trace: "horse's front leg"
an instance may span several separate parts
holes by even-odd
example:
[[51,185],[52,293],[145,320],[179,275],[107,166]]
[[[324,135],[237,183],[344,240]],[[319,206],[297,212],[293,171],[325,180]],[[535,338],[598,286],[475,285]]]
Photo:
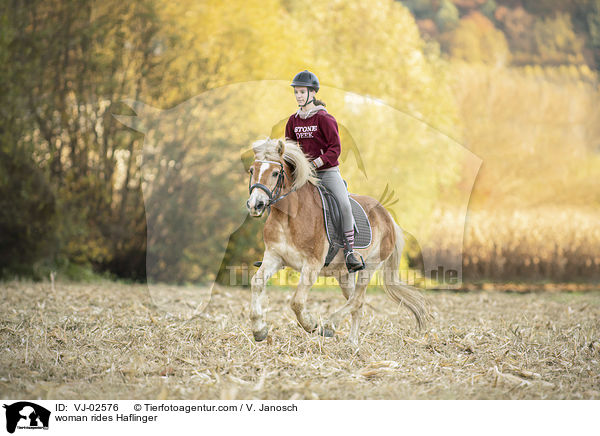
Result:
[[268,279],[281,268],[282,262],[279,257],[267,251],[264,255],[262,264],[251,280],[252,297],[251,302],[250,318],[254,337],[257,342],[262,341],[267,337],[268,331],[268,327],[265,320],[265,315],[266,311],[263,307],[266,294],[265,290]]
[[313,285],[316,281],[320,270],[320,266],[314,265],[306,265],[302,268],[298,286],[292,298],[291,307],[303,329],[310,333],[316,329],[317,325],[311,315],[306,311],[305,307],[308,293]]

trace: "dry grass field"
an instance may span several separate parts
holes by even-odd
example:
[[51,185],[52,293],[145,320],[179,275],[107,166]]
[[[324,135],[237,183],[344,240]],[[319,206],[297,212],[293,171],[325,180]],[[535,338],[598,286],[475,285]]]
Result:
[[[600,399],[600,291],[523,293],[476,290],[462,293],[427,292],[435,316],[426,330],[418,333],[408,312],[394,308],[381,291],[369,292],[361,334],[361,348],[356,354],[344,342],[350,326],[346,322],[333,339],[310,335],[299,328],[289,307],[290,291],[269,288],[271,337],[263,343],[254,344],[248,321],[249,289],[228,288],[214,293],[208,307],[194,318],[158,310],[145,286],[105,282],[88,284],[56,283],[54,290],[49,283],[14,282],[0,283],[1,312],[0,321],[0,397],[8,399],[324,399]],[[340,290],[314,290],[309,297],[310,311],[322,317],[344,302]]]

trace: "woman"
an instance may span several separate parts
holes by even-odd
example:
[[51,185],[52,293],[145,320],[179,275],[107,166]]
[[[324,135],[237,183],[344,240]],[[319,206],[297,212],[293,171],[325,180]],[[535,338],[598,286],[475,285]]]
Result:
[[347,267],[350,273],[364,268],[364,264],[353,251],[354,243],[354,235],[352,211],[348,191],[340,173],[338,160],[341,150],[340,140],[337,123],[334,117],[327,112],[323,102],[314,98],[319,89],[319,81],[315,74],[305,69],[294,77],[291,86],[293,87],[299,110],[290,116],[286,126],[285,133],[286,138],[297,141],[304,152],[310,159],[322,184],[332,192],[336,198],[341,209],[342,221],[345,243],[344,253]]

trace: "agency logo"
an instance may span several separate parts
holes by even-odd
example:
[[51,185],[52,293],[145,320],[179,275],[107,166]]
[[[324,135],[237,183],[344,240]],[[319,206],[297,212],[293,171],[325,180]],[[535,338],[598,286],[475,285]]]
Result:
[[2,405],[6,410],[6,428],[9,433],[14,433],[16,429],[48,429],[51,412],[43,407],[31,402],[21,401],[23,402],[17,402],[10,405]]

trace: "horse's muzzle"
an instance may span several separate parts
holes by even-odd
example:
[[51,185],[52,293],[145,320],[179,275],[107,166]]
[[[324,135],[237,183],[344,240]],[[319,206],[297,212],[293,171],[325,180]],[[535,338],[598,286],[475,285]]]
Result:
[[251,206],[250,200],[247,201],[246,205],[249,212],[251,216],[256,217],[261,217],[264,212],[266,208],[266,204],[262,199],[258,199],[254,205],[255,206]]

